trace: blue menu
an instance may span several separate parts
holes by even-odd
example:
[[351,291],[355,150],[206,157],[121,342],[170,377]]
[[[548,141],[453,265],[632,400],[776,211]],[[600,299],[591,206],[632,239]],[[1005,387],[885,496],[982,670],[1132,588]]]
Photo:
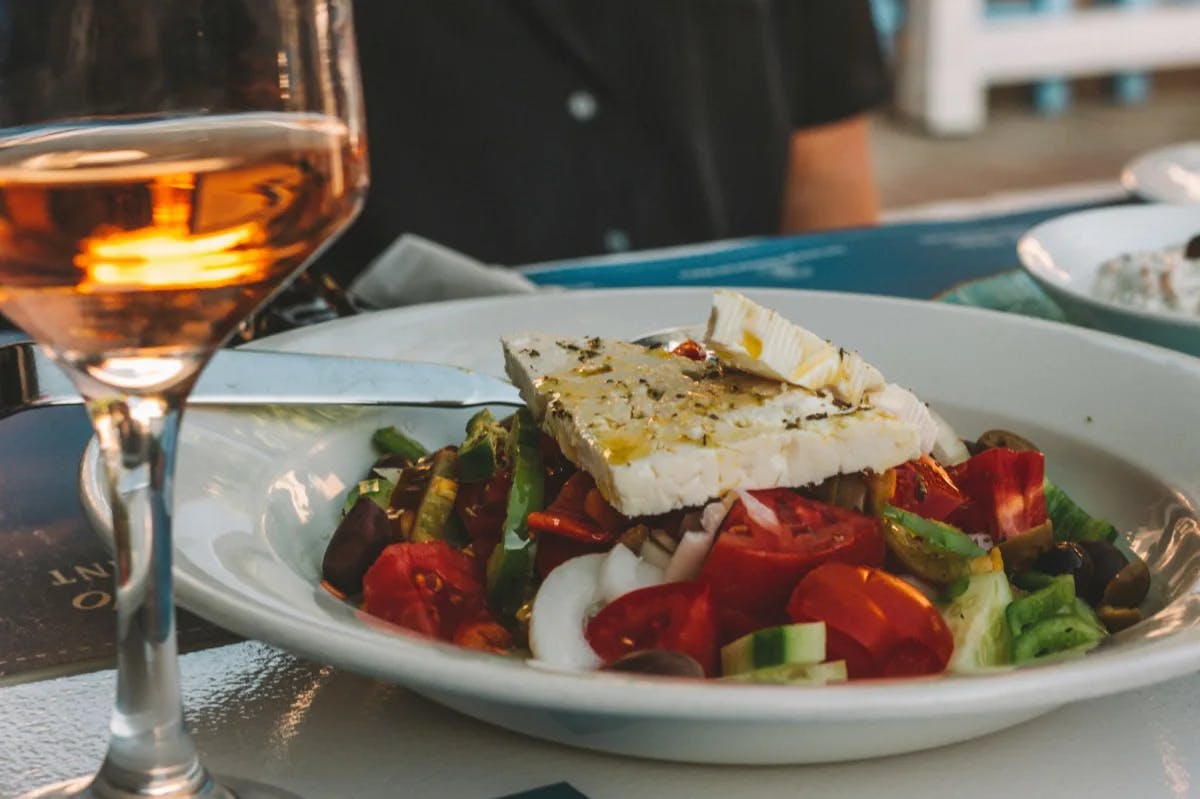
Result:
[[1025,231],[1046,219],[1097,205],[1052,207],[1012,214],[962,220],[908,223],[785,237],[746,239],[704,245],[532,265],[521,270],[536,283],[576,289],[648,286],[728,286],[813,289],[883,294],[911,298],[929,298],[965,283],[1017,267],[1016,242]]

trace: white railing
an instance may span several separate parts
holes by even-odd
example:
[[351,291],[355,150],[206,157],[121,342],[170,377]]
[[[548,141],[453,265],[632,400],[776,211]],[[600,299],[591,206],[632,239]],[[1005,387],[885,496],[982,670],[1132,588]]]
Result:
[[985,14],[985,0],[909,0],[907,18],[897,62],[897,99],[900,109],[937,135],[961,135],[978,131],[986,121],[986,89],[990,85],[1032,81],[1051,75],[1068,77],[1107,74],[1119,71],[1169,68],[1200,64],[1200,6],[1192,4],[1121,8],[1080,8],[1067,15],[990,18]]

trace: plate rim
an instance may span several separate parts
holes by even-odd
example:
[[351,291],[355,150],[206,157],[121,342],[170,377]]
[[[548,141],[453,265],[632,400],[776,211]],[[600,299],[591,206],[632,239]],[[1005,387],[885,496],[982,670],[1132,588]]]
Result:
[[[397,631],[345,629],[335,620],[321,618],[319,627],[344,638],[337,653],[314,644],[313,621],[308,615],[280,613],[264,606],[246,614],[246,607],[175,565],[177,603],[219,625],[308,657],[359,673],[443,693],[465,694],[494,703],[623,716],[722,721],[864,721],[874,719],[926,719],[956,714],[1055,706],[1142,687],[1200,669],[1200,629],[1186,630],[1140,647],[1134,661],[1114,650],[1078,660],[996,674],[856,683],[818,688],[700,683],[584,672],[574,673],[537,669],[535,680],[527,663],[471,652]],[[1051,321],[1018,316],[982,309],[883,296],[785,289],[747,289],[756,295],[792,295],[803,301],[835,295],[854,303],[900,305],[938,314],[986,317],[996,324],[1043,327],[1061,335],[1093,339],[1102,347],[1128,351],[1168,368],[1184,369],[1200,379],[1200,359],[1123,337]],[[90,520],[101,529],[105,524],[97,509],[98,473],[93,441],[85,452],[80,471],[81,497]],[[712,287],[668,287],[653,289],[594,289],[570,292],[585,301],[595,295],[663,293],[709,295]],[[437,305],[440,313],[452,305],[467,313],[474,306],[530,301],[531,294],[461,300]],[[302,336],[283,334],[255,342],[256,349],[287,349]],[[379,662],[385,650],[394,665],[397,654],[404,658],[403,679]],[[362,317],[351,317],[296,331],[310,336],[316,328],[331,329]],[[407,314],[413,307],[376,313]],[[445,658],[430,658],[429,652],[440,652]],[[454,664],[453,679],[444,666]]]

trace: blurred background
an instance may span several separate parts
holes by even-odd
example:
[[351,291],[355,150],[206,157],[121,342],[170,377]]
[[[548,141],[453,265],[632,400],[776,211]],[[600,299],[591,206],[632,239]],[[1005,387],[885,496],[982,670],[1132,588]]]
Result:
[[1079,182],[1115,181],[1125,163],[1138,153],[1175,142],[1200,138],[1200,16],[1200,4],[1193,0],[872,0],[872,11],[896,89],[890,109],[875,113],[873,152],[885,210],[931,201]]

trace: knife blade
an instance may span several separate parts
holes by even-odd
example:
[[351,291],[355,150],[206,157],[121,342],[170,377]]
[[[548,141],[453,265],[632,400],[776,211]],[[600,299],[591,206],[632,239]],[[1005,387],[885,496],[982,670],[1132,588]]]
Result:
[[[443,364],[241,349],[217,351],[201,375],[188,400],[188,405],[375,405],[462,408],[488,405],[519,406],[523,404],[515,387],[499,378]],[[80,404],[82,399],[67,376],[52,360],[28,341],[0,347],[0,417],[30,408],[51,405]]]

